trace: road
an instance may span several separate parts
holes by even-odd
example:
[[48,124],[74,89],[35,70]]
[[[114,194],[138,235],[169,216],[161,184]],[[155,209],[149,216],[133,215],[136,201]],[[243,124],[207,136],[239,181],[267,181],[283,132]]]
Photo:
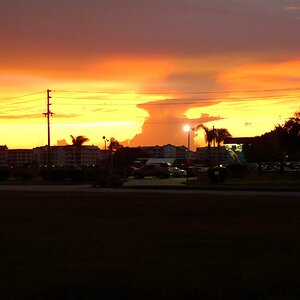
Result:
[[22,185],[20,184],[0,185],[0,191],[29,191],[46,192],[50,191],[63,192],[74,192],[97,193],[113,192],[116,193],[150,193],[173,194],[205,194],[228,195],[238,195],[242,196],[249,195],[273,195],[285,197],[285,196],[300,197],[300,191],[247,191],[229,190],[225,191],[223,190],[187,189],[185,184],[187,179],[181,178],[158,179],[154,178],[136,179],[130,178],[128,182],[126,182],[122,188],[94,188],[89,184],[67,185],[34,185],[26,184]]

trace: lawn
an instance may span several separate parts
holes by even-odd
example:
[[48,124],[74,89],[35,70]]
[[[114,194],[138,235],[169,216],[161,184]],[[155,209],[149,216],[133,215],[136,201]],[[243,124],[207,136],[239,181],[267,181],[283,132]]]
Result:
[[296,197],[247,196],[246,197],[186,194],[132,193],[104,193],[98,192],[92,193],[53,192],[49,193],[31,192],[1,192],[0,209],[0,229],[1,233],[0,262],[1,266],[0,299],[73,299],[251,299],[300,299],[300,199]]
[[283,176],[277,172],[269,172],[261,175],[257,175],[247,176],[239,178],[226,177],[224,181],[217,183],[210,183],[205,173],[203,176],[198,178],[198,180],[190,180],[187,184],[191,187],[195,187],[209,189],[234,190],[259,190],[263,191],[267,190],[276,191],[300,191],[300,172],[287,173]]

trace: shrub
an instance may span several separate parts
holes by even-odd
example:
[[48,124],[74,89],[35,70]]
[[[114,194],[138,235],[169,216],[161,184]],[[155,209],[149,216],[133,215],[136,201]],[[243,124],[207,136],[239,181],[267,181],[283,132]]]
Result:
[[227,168],[229,172],[231,177],[234,178],[241,178],[245,176],[247,172],[247,170],[246,165],[242,164],[231,164],[227,166]]
[[0,169],[0,181],[6,180],[9,176],[9,170],[5,169]]
[[221,167],[216,167],[208,169],[207,173],[209,181],[212,183],[219,183],[224,181],[227,176],[227,172],[225,168]]

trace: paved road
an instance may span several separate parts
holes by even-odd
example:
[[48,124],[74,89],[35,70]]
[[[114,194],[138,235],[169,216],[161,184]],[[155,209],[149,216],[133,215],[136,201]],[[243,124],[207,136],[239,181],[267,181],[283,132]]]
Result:
[[[150,177],[146,177],[143,179],[139,179],[129,178],[129,181],[124,184],[125,187],[137,187],[146,186],[148,187],[155,186],[155,187],[159,186],[166,187],[164,186],[171,187],[175,187],[173,186],[182,187],[186,185],[187,179],[185,178],[173,178],[161,179]],[[189,180],[194,180],[197,178],[189,178]]]
[[186,189],[184,184],[187,179],[177,178],[173,178],[164,180],[147,178],[142,180],[132,179],[125,183],[124,187],[120,188],[92,188],[90,184],[86,185],[18,185],[0,185],[0,199],[1,197],[1,191],[32,191],[45,192],[49,191],[64,192],[68,192],[103,193],[107,192],[120,193],[151,193],[174,194],[205,194],[228,195],[242,195],[240,196],[249,195],[273,195],[285,197],[286,196],[300,197],[300,192],[294,191],[233,191],[213,190],[193,189]]

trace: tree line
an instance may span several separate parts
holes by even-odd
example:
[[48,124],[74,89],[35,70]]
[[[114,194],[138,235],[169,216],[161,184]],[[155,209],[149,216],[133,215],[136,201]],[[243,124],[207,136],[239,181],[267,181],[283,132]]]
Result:
[[245,155],[248,162],[257,162],[259,167],[259,171],[261,171],[262,162],[271,161],[275,161],[280,162],[280,171],[283,172],[284,168],[285,161],[300,161],[300,111],[298,111],[283,124],[278,125],[271,131],[263,134],[263,135],[255,137],[251,142],[243,146],[243,151]]

